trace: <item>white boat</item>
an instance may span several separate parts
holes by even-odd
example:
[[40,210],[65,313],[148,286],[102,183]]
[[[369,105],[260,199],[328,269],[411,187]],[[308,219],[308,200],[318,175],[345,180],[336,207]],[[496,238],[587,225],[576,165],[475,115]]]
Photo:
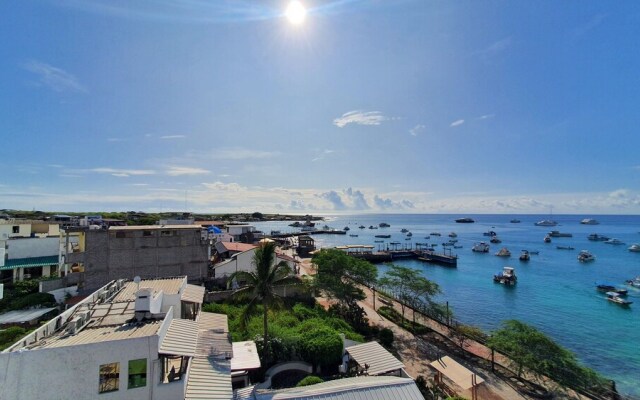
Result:
[[526,250],[522,250],[520,255],[519,258],[520,261],[528,261],[530,260],[530,256],[528,251]]
[[607,297],[607,300],[623,306],[627,306],[633,303],[633,302],[623,299],[622,297],[619,293],[613,292],[608,292],[606,293]]
[[590,225],[598,225],[599,223],[597,220],[589,218],[585,218],[580,222],[581,224]]
[[499,283],[506,285],[515,285],[517,282],[517,278],[515,274],[514,268],[510,267],[504,267],[502,272],[498,274],[493,277],[494,282]]
[[494,255],[501,257],[509,257],[511,256],[511,252],[505,247],[501,249]]
[[606,244],[617,245],[624,245],[625,243],[616,238],[612,238],[603,242]]
[[595,260],[595,256],[590,253],[590,252],[586,250],[581,250],[577,257],[578,261],[583,262],[588,262],[593,261]]
[[452,238],[458,237],[457,236],[457,234],[455,232],[451,232],[448,236]]
[[551,243],[551,237],[548,235],[546,235],[543,240],[546,243]]
[[485,242],[478,242],[480,243],[475,243],[473,247],[472,246],[472,251],[475,252],[485,253],[489,252],[490,248],[489,244],[488,244]]
[[634,252],[640,252],[640,244],[632,244],[628,249],[629,251]]
[[603,235],[599,235],[595,233],[588,235],[587,239],[591,241],[604,241],[609,240],[609,237]]
[[638,276],[634,278],[626,281],[627,284],[637,288],[640,288],[640,276]]
[[533,225],[540,226],[556,226],[557,224],[557,222],[552,220],[542,220],[537,222]]

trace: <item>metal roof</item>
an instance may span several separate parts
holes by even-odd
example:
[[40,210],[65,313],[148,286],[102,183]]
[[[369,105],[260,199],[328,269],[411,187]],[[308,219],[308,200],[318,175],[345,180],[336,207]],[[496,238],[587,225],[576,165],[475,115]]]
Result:
[[92,328],[88,327],[83,329],[75,335],[71,335],[61,332],[61,336],[54,336],[44,339],[38,343],[38,347],[48,348],[55,347],[61,347],[101,342],[121,340],[152,336],[157,334],[160,326],[160,322],[154,322],[141,325],[134,323],[118,326],[109,326]]
[[196,348],[198,337],[198,324],[193,320],[173,319],[160,346],[159,353],[173,355],[192,356],[196,356]]
[[205,287],[195,285],[187,284],[181,296],[181,300],[186,302],[199,303],[199,304],[203,303],[205,291]]
[[43,308],[39,309],[21,310],[10,311],[4,314],[0,314],[0,325],[5,324],[18,323],[22,323],[31,321],[36,319],[42,316],[55,309],[56,308]]
[[485,381],[476,374],[464,367],[448,356],[446,356],[430,363],[431,366],[443,374],[449,379],[464,390],[468,390],[474,386],[474,375],[476,385]]
[[222,332],[228,333],[228,318],[226,314],[221,314],[206,312],[199,312],[198,320],[197,321],[200,329],[210,329]]
[[423,397],[413,379],[388,376],[381,376],[369,377],[359,377],[339,379],[308,386],[277,391],[254,391],[254,400],[291,400],[295,399],[302,400],[308,399],[321,400],[423,400]]
[[57,265],[59,264],[59,259],[57,255],[52,256],[32,257],[23,258],[11,259],[6,260],[4,266],[0,266],[0,270],[7,270],[19,268],[44,267],[44,266]]
[[232,342],[233,356],[231,360],[231,370],[235,371],[260,368],[261,364],[258,354],[256,344],[254,341],[245,341],[241,342]]
[[178,278],[168,278],[164,279],[160,278],[146,280],[142,280],[139,285],[132,281],[125,283],[124,287],[119,292],[112,301],[114,302],[131,301],[135,301],[138,288],[150,288],[154,293],[161,290],[166,294],[170,295],[179,293],[180,290],[186,282],[186,277],[180,277]]
[[194,357],[191,361],[188,376],[185,398],[185,400],[228,400],[233,398],[232,386],[231,381],[230,365],[229,361],[216,359],[213,357]]
[[376,375],[404,368],[404,364],[401,362],[385,349],[377,342],[374,341],[347,347],[344,349],[361,368],[365,368],[366,363],[369,367],[367,371],[369,375]]
[[[257,246],[250,244],[243,243],[237,242],[216,242],[216,249],[220,252],[230,251],[237,252],[243,252],[258,248]],[[218,247],[218,243],[225,249],[223,250]]]

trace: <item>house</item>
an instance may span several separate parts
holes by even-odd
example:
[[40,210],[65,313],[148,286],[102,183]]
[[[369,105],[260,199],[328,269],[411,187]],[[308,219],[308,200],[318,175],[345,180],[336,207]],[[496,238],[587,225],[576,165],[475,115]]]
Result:
[[[65,271],[82,273],[79,285],[85,289],[95,289],[114,279],[131,279],[137,276],[144,278],[179,276],[186,276],[190,282],[201,282],[208,277],[208,264],[209,240],[202,227],[197,225],[147,225],[143,226],[112,226],[106,229],[92,229],[88,227],[71,228],[64,230],[61,239],[61,245],[64,250],[62,264]],[[69,245],[68,238],[74,235],[78,236],[78,245]]]
[[204,294],[203,287],[188,284],[186,277],[128,281],[123,280],[111,281],[84,300],[0,353],[0,399],[47,398],[85,399],[90,398],[121,399],[141,398],[152,399],[233,399],[232,382],[241,388],[247,381],[247,371],[260,367],[254,344],[243,342],[234,347],[230,340],[226,315],[203,312],[201,308]]
[[[217,242],[216,249],[221,256],[226,259],[217,263],[213,267],[213,273],[215,278],[221,278],[230,276],[233,272],[244,271],[249,272],[254,270],[253,260],[257,246],[243,243]],[[278,263],[282,261],[286,262],[291,271],[297,272],[299,261],[283,253],[277,252],[275,262]]]
[[341,369],[345,371],[349,370],[349,365],[353,365],[356,369],[356,373],[363,374],[370,376],[387,376],[410,377],[404,369],[404,364],[400,361],[377,342],[373,341],[364,343],[347,346],[344,350],[343,364]]

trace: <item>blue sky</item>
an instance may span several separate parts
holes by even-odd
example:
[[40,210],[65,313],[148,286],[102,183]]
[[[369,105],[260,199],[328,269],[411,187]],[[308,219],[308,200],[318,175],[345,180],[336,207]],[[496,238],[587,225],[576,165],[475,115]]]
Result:
[[127,210],[228,212],[247,211],[313,213],[356,212],[519,213],[577,213],[640,214],[640,111],[640,50],[640,7],[636,1],[498,1],[350,0],[302,1],[308,12],[304,23],[294,26],[282,15],[290,1],[209,1],[175,0],[151,1],[66,0],[0,3],[0,129],[3,143],[0,161],[0,207],[57,211]]

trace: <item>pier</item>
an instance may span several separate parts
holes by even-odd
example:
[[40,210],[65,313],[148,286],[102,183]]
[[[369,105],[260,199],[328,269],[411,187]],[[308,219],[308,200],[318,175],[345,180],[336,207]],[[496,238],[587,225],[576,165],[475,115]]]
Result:
[[344,251],[350,256],[368,261],[372,263],[378,263],[391,262],[400,259],[417,259],[421,261],[442,265],[453,268],[457,267],[457,256],[450,251],[449,252],[439,253],[433,250],[412,249],[396,250],[389,250],[373,251],[374,246],[370,245],[347,245],[343,246],[337,246],[336,249]]

